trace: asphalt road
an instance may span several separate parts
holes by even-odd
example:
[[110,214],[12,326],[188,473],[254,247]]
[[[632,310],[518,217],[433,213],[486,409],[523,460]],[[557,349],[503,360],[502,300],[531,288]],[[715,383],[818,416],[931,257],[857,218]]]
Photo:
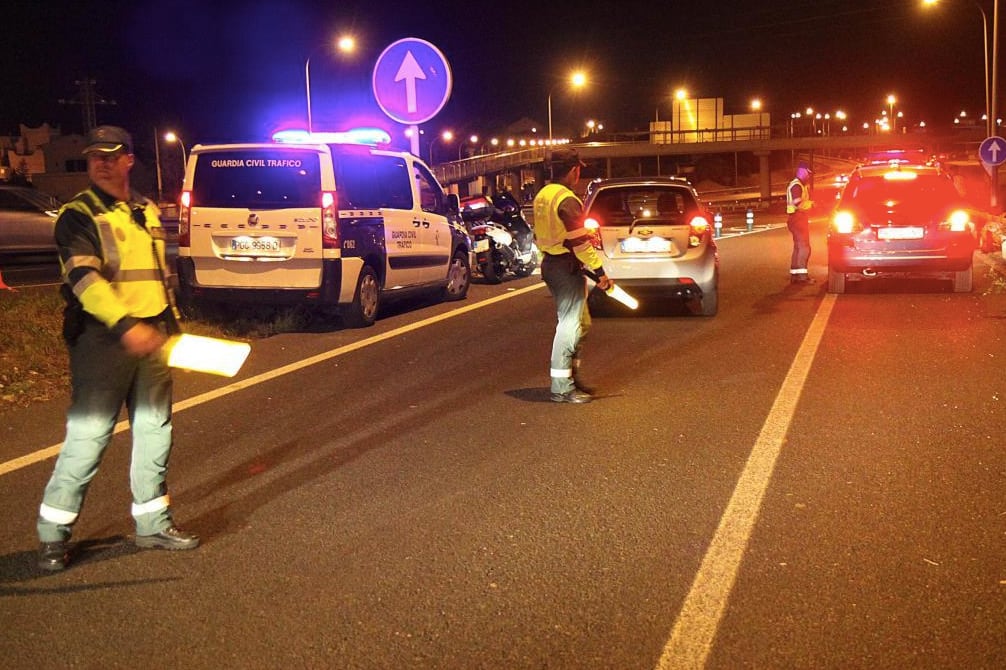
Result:
[[130,543],[127,432],[115,436],[75,531],[76,560],[66,572],[45,577],[35,572],[34,516],[62,434],[65,400],[4,416],[0,432],[0,504],[0,655],[6,667],[160,668],[1006,668],[1006,521],[1004,431],[1006,294],[988,293],[996,274],[979,253],[974,294],[954,294],[941,282],[891,280],[856,286],[845,296],[826,295],[823,227],[817,223],[811,270],[821,283],[803,288],[787,284],[789,237],[779,228],[722,240],[720,315],[691,318],[676,308],[651,306],[639,315],[597,317],[585,348],[585,375],[602,396],[584,407],[549,403],[546,371],[555,312],[537,276],[496,286],[474,285],[468,301],[391,311],[372,329],[288,334],[255,342],[246,368],[234,382],[186,372],[176,375],[175,448],[170,474],[176,521],[204,538],[195,552],[138,551]]

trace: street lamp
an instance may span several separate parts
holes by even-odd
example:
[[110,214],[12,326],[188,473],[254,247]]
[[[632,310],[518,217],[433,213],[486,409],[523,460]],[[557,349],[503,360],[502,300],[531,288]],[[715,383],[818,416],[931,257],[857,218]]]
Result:
[[[990,79],[989,66],[988,21],[987,14],[981,5],[975,0],[974,4],[980,13],[983,21],[983,45],[984,67],[985,72],[984,80],[985,109],[987,117],[987,136],[991,136],[995,134],[995,128],[992,120],[994,116],[992,112],[991,102],[994,98],[994,93],[990,93],[990,86],[995,86]],[[996,31],[997,33],[998,15],[998,0],[995,0],[994,7],[994,20],[996,24]],[[934,6],[938,4],[939,0],[923,0],[923,6]],[[994,62],[996,59],[996,51],[993,55]]]
[[886,101],[889,107],[889,113],[888,117],[890,122],[891,130],[892,133],[896,132],[896,123],[894,113],[894,105],[896,102],[896,98],[893,94],[889,94],[886,99]]
[[750,104],[752,110],[758,112],[758,135],[760,139],[763,136],[762,107],[762,101],[758,98],[753,98]]
[[[309,133],[313,131],[311,99],[310,70],[310,64],[312,53],[307,58],[305,64],[305,77],[306,97],[307,119],[307,129]],[[351,53],[355,51],[356,45],[355,38],[350,35],[345,35],[338,38],[335,44],[336,49],[342,53]]]
[[[569,83],[574,89],[581,88],[586,84],[586,74],[581,71],[575,71],[570,75]],[[547,102],[548,120],[548,126],[549,146],[553,144],[552,109],[552,95],[554,88],[549,91]]]
[[444,142],[451,142],[454,138],[454,133],[450,130],[444,130],[439,137],[434,137],[430,142],[429,153],[430,151],[430,165],[434,164],[434,146],[437,140],[440,139]]
[[185,146],[180,137],[173,131],[167,131],[163,137],[166,142],[173,143],[177,142],[181,148],[183,175],[187,165],[187,156]]

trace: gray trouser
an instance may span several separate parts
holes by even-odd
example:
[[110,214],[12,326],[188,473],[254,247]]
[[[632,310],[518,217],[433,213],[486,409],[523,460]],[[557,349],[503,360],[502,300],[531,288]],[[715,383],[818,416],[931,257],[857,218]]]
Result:
[[155,356],[135,359],[126,353],[114,335],[98,323],[90,321],[75,343],[70,346],[70,359],[72,398],[67,420],[66,437],[43,496],[37,526],[39,541],[48,542],[68,539],[83,503],[89,483],[96,474],[103,454],[111,440],[113,430],[123,403],[127,406],[132,434],[130,479],[133,502],[132,510],[138,535],[154,534],[171,525],[166,482],[166,471],[172,443],[171,412],[172,383],[170,369]]
[[811,253],[809,223],[809,215],[804,211],[798,211],[788,216],[787,225],[793,239],[793,250],[791,256],[791,274],[806,274],[809,258]]
[[590,328],[590,317],[586,302],[586,279],[582,273],[580,262],[571,253],[558,256],[545,255],[541,268],[542,277],[556,302],[557,324],[551,352],[550,372],[552,393],[566,393],[574,388],[573,374],[580,342]]

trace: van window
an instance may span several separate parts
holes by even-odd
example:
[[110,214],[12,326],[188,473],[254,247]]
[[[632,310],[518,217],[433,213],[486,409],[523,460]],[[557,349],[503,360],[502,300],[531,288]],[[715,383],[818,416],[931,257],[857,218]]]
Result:
[[198,157],[193,182],[193,204],[197,206],[262,209],[319,207],[321,202],[320,160],[317,153],[300,150],[278,149],[249,149],[201,153]]
[[421,200],[421,209],[426,212],[437,213],[442,213],[444,209],[443,204],[443,193],[432,174],[419,164],[415,164],[415,176],[419,191]]
[[342,153],[333,155],[336,165],[336,184],[339,209],[379,209],[384,208],[413,209],[413,195],[407,165],[404,158],[397,156],[387,156],[375,154]]

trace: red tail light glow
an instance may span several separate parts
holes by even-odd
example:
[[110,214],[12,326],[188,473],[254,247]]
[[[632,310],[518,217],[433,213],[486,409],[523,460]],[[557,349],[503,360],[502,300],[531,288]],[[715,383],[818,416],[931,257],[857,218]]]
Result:
[[964,210],[955,210],[950,215],[947,222],[950,230],[954,232],[963,232],[969,230],[971,226],[970,215]]
[[323,192],[321,201],[322,209],[322,247],[325,249],[338,249],[340,244],[337,225],[337,198],[335,192]]
[[584,220],[584,229],[587,231],[591,245],[598,250],[602,250],[603,246],[600,235],[601,224],[595,217],[589,217]]
[[696,247],[700,245],[703,237],[707,234],[710,229],[709,221],[703,216],[699,215],[692,218],[689,223],[690,230],[689,239],[689,247]]
[[191,191],[182,191],[180,196],[179,207],[178,245],[181,247],[187,247],[191,246],[190,226],[190,210],[192,199]]
[[851,234],[856,232],[862,228],[854,215],[850,212],[842,210],[836,213],[833,218],[832,225],[835,232],[843,234]]

